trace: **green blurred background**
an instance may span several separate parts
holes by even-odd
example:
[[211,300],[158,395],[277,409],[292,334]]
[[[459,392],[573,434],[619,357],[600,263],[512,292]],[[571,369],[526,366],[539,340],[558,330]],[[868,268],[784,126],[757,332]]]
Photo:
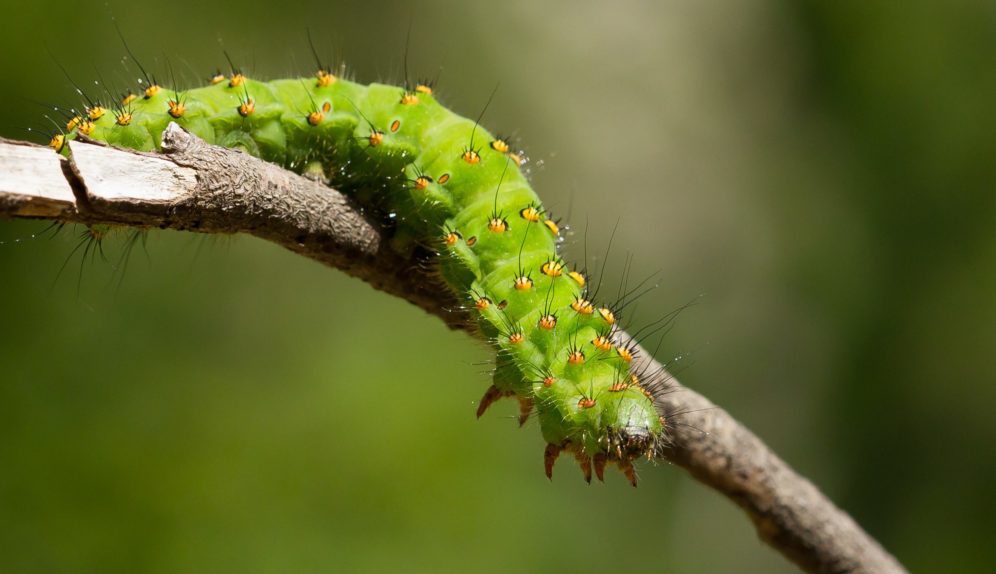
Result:
[[[996,162],[996,8],[992,2],[792,2],[765,0],[730,2],[341,2],[17,2],[3,0],[0,135],[25,139],[28,127],[45,129],[43,105],[78,104],[45,45],[81,84],[100,77],[118,85],[138,74],[125,68],[110,16],[117,18],[139,57],[163,76],[167,60],[186,85],[224,66],[223,48],[256,76],[270,78],[312,71],[306,28],[324,52],[340,54],[360,81],[400,81],[406,30],[413,23],[409,65],[414,76],[439,76],[439,97],[464,115],[476,115],[496,83],[502,84],[484,125],[520,137],[530,153],[535,185],[553,210],[574,222],[571,256],[600,266],[613,226],[619,224],[605,277],[613,289],[630,254],[634,279],[660,271],[659,284],[630,314],[640,325],[697,298],[664,341],[658,358],[681,356],[678,376],[744,421],[915,571],[991,572],[996,388]],[[562,460],[551,485],[542,475],[542,441],[535,427],[517,430],[509,403],[474,421],[474,405],[486,386],[487,351],[424,313],[343,275],[252,238],[208,238],[170,232],[152,232],[146,251],[136,250],[119,285],[121,239],[106,242],[106,260],[81,265],[74,232],[18,242],[45,227],[38,222],[0,222],[0,572],[592,571],[791,572],[793,568],[758,541],[749,522],[733,505],[668,465],[640,467],[642,486],[634,491],[614,472],[606,485],[585,486],[577,470]]]

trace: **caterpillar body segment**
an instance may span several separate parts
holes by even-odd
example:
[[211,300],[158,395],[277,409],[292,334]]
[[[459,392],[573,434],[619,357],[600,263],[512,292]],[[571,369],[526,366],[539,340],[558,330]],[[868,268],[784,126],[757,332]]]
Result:
[[589,482],[592,472],[601,480],[606,464],[615,464],[635,484],[632,460],[654,454],[666,428],[651,399],[632,372],[632,354],[617,337],[617,317],[606,307],[589,301],[585,276],[568,268],[558,254],[560,228],[547,214],[520,165],[522,155],[512,151],[507,139],[495,137],[475,122],[455,114],[438,103],[428,87],[411,91],[387,84],[362,85],[321,72],[317,76],[261,82],[243,75],[217,76],[205,87],[179,91],[159,87],[121,102],[109,113],[92,113],[72,119],[50,145],[65,153],[65,141],[81,134],[117,146],[144,151],[155,150],[168,123],[174,122],[210,143],[238,149],[297,172],[318,175],[366,207],[391,216],[394,248],[403,253],[426,244],[437,250],[440,275],[476,317],[480,332],[495,349],[497,360],[492,383],[479,404],[478,417],[500,398],[513,397],[520,403],[519,423],[536,418],[547,445],[543,460],[548,476],[562,451],[572,453]]

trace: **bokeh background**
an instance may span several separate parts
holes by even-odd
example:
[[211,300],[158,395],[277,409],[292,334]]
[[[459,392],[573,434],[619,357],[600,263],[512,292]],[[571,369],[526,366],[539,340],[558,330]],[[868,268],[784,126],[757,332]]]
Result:
[[[629,316],[638,326],[694,300],[662,343],[659,359],[675,358],[680,379],[728,408],[917,572],[985,572],[994,568],[996,277],[996,5],[982,0],[882,2],[668,1],[460,3],[343,1],[106,3],[94,1],[5,2],[0,28],[0,135],[41,140],[47,106],[79,104],[57,61],[85,86],[98,77],[118,87],[136,77],[110,22],[116,17],[138,57],[162,77],[169,63],[182,84],[192,85],[225,64],[223,49],[258,78],[311,72],[307,28],[323,53],[343,58],[359,81],[399,81],[409,23],[411,76],[439,76],[439,97],[463,115],[476,115],[497,83],[501,86],[483,124],[517,136],[530,153],[534,182],[552,210],[572,221],[571,258],[602,266],[612,290],[631,255],[630,284],[653,274],[660,287],[643,297]],[[81,263],[76,230],[32,240],[44,223],[0,220],[0,572],[465,572],[651,572],[790,572],[795,569],[758,541],[749,522],[732,504],[668,465],[640,467],[641,487],[634,491],[616,474],[589,488],[565,460],[550,483],[542,476],[542,441],[534,425],[518,430],[509,403],[474,421],[475,403],[486,387],[487,353],[477,342],[367,285],[257,240],[154,232],[123,268],[121,239],[108,239],[102,256]]]

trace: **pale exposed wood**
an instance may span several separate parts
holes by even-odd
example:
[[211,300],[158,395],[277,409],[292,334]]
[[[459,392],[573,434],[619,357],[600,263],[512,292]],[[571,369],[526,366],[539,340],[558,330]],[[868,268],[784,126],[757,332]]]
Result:
[[195,170],[178,166],[173,162],[159,157],[129,153],[110,147],[71,140],[69,146],[77,175],[84,181],[92,196],[108,205],[119,203],[156,203],[165,205],[177,201],[195,189],[197,182]]
[[[246,232],[268,239],[297,252],[361,278],[383,290],[411,301],[457,329],[471,324],[464,310],[424,272],[427,253],[404,259],[389,249],[378,225],[360,212],[346,197],[325,186],[240,153],[209,145],[171,124],[164,135],[164,155],[137,154],[84,143],[71,143],[74,158],[70,163],[45,148],[0,140],[0,217],[42,217],[56,220],[111,223],[222,233]],[[808,572],[900,573],[904,568],[844,512],[834,506],[812,483],[797,474],[756,436],[727,413],[697,393],[673,380],[655,391],[655,404],[664,418],[683,423],[671,426],[671,442],[660,454],[737,503],[753,521],[761,538]],[[636,358],[641,371],[666,377],[664,367],[641,349]]]
[[19,217],[68,218],[76,211],[74,194],[69,182],[63,172],[66,163],[65,159],[55,153],[51,148],[21,143],[0,139],[0,214]]

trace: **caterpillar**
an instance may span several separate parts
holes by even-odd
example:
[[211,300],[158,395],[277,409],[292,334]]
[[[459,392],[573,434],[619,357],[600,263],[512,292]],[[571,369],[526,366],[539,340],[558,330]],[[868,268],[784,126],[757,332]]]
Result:
[[617,306],[599,302],[584,269],[566,263],[559,251],[563,231],[532,188],[524,169],[525,157],[508,138],[494,135],[477,122],[450,111],[436,99],[431,82],[362,85],[344,78],[341,72],[320,64],[313,76],[262,82],[233,67],[229,73],[216,73],[204,86],[186,90],[165,87],[146,74],[142,92],[129,93],[109,107],[89,98],[83,111],[69,118],[63,131],[49,141],[58,153],[68,153],[66,142],[80,136],[139,151],[155,151],[165,129],[172,121],[208,142],[236,149],[330,184],[384,218],[393,249],[405,255],[424,248],[433,251],[439,289],[450,289],[475,318],[474,328],[496,352],[493,379],[479,403],[476,415],[480,418],[496,400],[508,397],[518,401],[520,426],[535,415],[546,443],[543,455],[545,473],[551,479],[555,461],[565,452],[575,457],[587,482],[594,476],[603,481],[606,465],[615,464],[636,487],[635,459],[654,456],[665,439],[667,423],[654,407],[652,391],[661,381],[633,367],[636,344],[621,335]]

